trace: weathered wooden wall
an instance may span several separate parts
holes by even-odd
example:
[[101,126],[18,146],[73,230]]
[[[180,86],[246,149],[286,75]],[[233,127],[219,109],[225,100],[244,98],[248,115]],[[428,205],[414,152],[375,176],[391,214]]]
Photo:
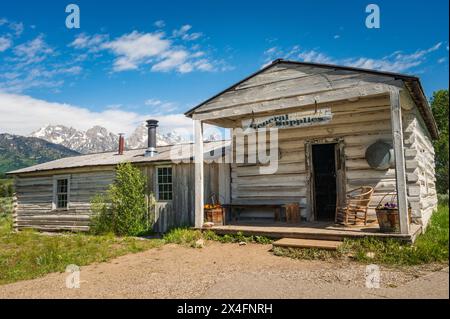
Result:
[[[109,169],[96,170],[92,168],[85,172],[78,170],[72,173],[68,170],[63,170],[60,175],[57,171],[50,173],[43,173],[32,176],[24,175],[20,177],[15,177],[17,204],[15,212],[14,224],[17,229],[32,228],[43,230],[63,230],[88,231],[91,213],[90,206],[90,201],[95,194],[105,192],[114,180],[115,176],[114,166]],[[157,202],[154,217],[155,231],[164,232],[173,227],[180,226],[192,226],[194,222],[194,171],[193,164],[170,164],[173,168],[173,200],[169,202]],[[229,194],[229,165],[213,163],[205,166],[205,198],[208,199],[214,193],[219,194],[221,202],[228,202]],[[66,175],[70,180],[69,210],[52,210],[53,196],[53,176]],[[148,194],[155,190],[155,164],[146,164],[140,166],[147,179],[148,185]]]
[[[371,205],[371,212],[383,195],[395,190],[395,169],[390,169],[382,171],[371,169],[365,159],[366,148],[378,140],[392,142],[388,96],[360,100],[355,102],[338,103],[330,105],[333,113],[333,120],[326,124],[300,128],[280,129],[278,133],[279,153],[280,157],[277,173],[268,175],[259,175],[259,164],[232,164],[232,200],[236,203],[278,203],[301,202],[303,216],[310,219],[311,205],[309,200],[310,174],[305,164],[306,160],[305,146],[307,142],[327,142],[341,140],[344,148],[345,160],[346,189],[349,190],[363,185],[374,186],[375,192]],[[248,152],[247,138],[245,144]],[[301,108],[306,111],[311,108]],[[233,150],[236,153],[237,144]]]
[[412,215],[415,221],[423,225],[427,225],[432,213],[437,207],[437,195],[436,188],[434,150],[431,138],[422,120],[416,107],[413,107],[409,110],[405,110],[403,118],[404,126],[404,136],[407,180],[407,186],[408,198],[412,211]]
[[[194,164],[172,164],[173,174],[173,200],[165,202],[157,202],[154,218],[154,230],[157,232],[165,232],[173,227],[186,226],[193,226],[195,215],[194,201],[195,197],[194,190]],[[206,203],[210,203],[212,194],[216,194],[216,198],[222,203],[229,203],[229,181],[230,169],[228,164],[211,163],[204,166],[204,197]],[[155,166],[145,166],[144,171],[148,179],[149,193],[156,193]]]
[[17,202],[16,215],[14,223],[18,229],[25,228],[33,228],[41,230],[77,230],[85,231],[89,229],[90,209],[90,200],[92,196],[98,193],[104,192],[113,181],[115,174],[113,170],[108,171],[103,170],[95,172],[80,172],[72,174],[64,173],[70,180],[70,189],[69,210],[52,210],[53,194],[53,175],[43,175],[31,177],[16,177],[15,182]]
[[276,65],[223,93],[195,110],[193,118],[213,124],[219,124],[226,127],[234,127],[239,121],[241,116],[252,114],[270,113],[281,110],[312,105],[316,103],[332,103],[336,101],[372,95],[380,95],[388,93],[387,85],[402,86],[402,82],[394,77],[347,70],[285,64]]
[[[405,153],[407,159],[409,199],[413,209],[416,220],[427,219],[435,206],[434,164],[432,147],[429,134],[403,81],[393,76],[380,74],[370,74],[353,70],[345,70],[302,65],[295,65],[281,62],[233,87],[195,109],[192,114],[193,118],[208,123],[230,128],[242,126],[242,119],[306,110],[310,110],[317,103],[319,108],[332,106],[333,120],[325,125],[319,125],[303,128],[279,129],[280,161],[278,171],[270,175],[259,175],[259,164],[232,164],[232,202],[237,203],[277,203],[300,202],[303,216],[311,220],[310,183],[310,175],[306,160],[305,146],[310,142],[339,140],[342,144],[345,155],[345,187],[347,191],[360,186],[367,185],[376,188],[370,206],[369,214],[374,214],[374,208],[383,196],[396,190],[396,182],[395,169],[375,170],[370,168],[365,158],[366,148],[378,140],[392,143],[389,93],[393,86],[401,90],[400,103],[404,109]],[[414,113],[407,113],[414,109]]]

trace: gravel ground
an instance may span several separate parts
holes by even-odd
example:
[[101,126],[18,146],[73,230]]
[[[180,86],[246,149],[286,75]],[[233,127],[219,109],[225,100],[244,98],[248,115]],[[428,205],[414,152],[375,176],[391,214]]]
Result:
[[106,263],[89,265],[81,268],[81,283],[79,289],[69,289],[65,287],[66,273],[53,273],[41,278],[0,286],[0,298],[399,298],[449,298],[449,277],[448,268],[442,269],[443,265],[429,265],[421,267],[381,268],[381,289],[369,289],[365,287],[365,266],[354,262],[332,262],[295,260],[288,258],[275,256],[270,253],[271,245],[248,244],[244,246],[208,242],[205,248],[199,249],[170,245],[140,253],[123,256]]

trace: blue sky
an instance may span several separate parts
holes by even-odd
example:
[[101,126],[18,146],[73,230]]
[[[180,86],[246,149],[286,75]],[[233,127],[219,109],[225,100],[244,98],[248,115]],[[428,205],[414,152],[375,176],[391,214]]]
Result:
[[[128,133],[144,118],[151,116],[159,118],[164,126],[187,128],[190,124],[182,115],[186,110],[260,68],[269,61],[279,57],[298,60],[357,66],[419,75],[429,97],[435,89],[448,88],[448,0],[412,1],[375,1],[381,11],[381,29],[369,29],[365,27],[365,8],[371,1],[221,1],[83,1],[15,1],[0,3],[0,132],[27,134],[45,124],[62,124],[81,129],[97,124],[102,125],[115,132],[124,131]],[[65,25],[66,15],[65,8],[68,3],[76,3],[80,9],[81,29],[68,29]]]

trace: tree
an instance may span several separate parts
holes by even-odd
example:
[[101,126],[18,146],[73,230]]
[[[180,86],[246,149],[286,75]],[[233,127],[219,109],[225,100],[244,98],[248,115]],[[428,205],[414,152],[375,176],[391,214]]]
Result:
[[114,182],[110,187],[106,195],[96,195],[91,202],[91,207],[94,213],[91,228],[94,233],[99,233],[112,232],[120,236],[128,235],[129,236],[136,236],[144,233],[150,230],[152,225],[149,223],[149,219],[146,200],[145,196],[146,192],[146,181],[140,170],[129,163],[118,164],[116,172],[116,178]]
[[439,130],[439,139],[435,140],[433,143],[435,151],[436,177],[436,184],[438,193],[447,193],[449,188],[449,111],[449,89],[443,90],[435,91],[431,100],[431,108]]

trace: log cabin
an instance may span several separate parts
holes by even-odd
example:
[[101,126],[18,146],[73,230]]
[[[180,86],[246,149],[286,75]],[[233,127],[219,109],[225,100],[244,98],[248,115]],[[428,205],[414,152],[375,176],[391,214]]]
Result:
[[[311,229],[296,227],[284,228],[285,237],[297,233],[299,237],[331,229],[330,223],[319,224],[335,220],[337,206],[345,205],[347,192],[358,187],[367,187],[373,190],[368,207],[369,218],[375,219],[375,207],[388,197],[398,207],[399,223],[399,233],[409,240],[414,240],[416,234],[426,227],[431,215],[437,206],[433,145],[432,140],[438,137],[438,130],[419,78],[408,75],[333,65],[299,62],[279,59],[188,111],[186,115],[195,121],[196,184],[195,215],[196,227],[201,228],[204,220],[203,176],[202,143],[203,124],[208,124],[230,129],[231,141],[231,205],[281,205],[289,203],[299,203],[302,222],[317,222]],[[247,153],[238,160],[237,149],[244,153],[253,152],[261,145],[256,141],[259,129],[265,129],[264,136],[272,129],[277,135],[275,148],[278,154],[277,167],[275,171],[263,173],[262,169],[268,165],[263,161],[246,161]],[[223,233],[241,231],[251,234],[274,235],[283,228],[272,227],[270,231],[255,222],[247,222],[243,228],[239,224],[217,227],[217,231]],[[374,224],[372,231],[359,229],[357,236],[371,235],[378,227]],[[248,209],[249,217],[262,217],[261,208],[252,212]]]
[[[155,217],[155,230],[161,232],[180,225],[189,225],[205,229],[205,206],[215,194],[226,209],[225,225],[214,225],[211,229],[221,234],[239,232],[280,237],[339,239],[343,237],[386,236],[412,240],[425,228],[437,204],[432,140],[438,137],[438,130],[419,78],[409,75],[333,65],[282,60],[278,59],[185,113],[194,121],[194,141],[181,156],[183,145],[156,147],[151,127],[156,123],[149,120],[149,148],[145,150],[121,151],[72,157],[34,166],[8,173],[15,177],[16,191],[15,227],[22,228],[88,230],[90,213],[89,199],[96,193],[104,191],[114,179],[114,167],[118,162],[128,161],[140,167],[148,180],[148,193],[155,192],[158,208]],[[344,205],[349,191],[362,186],[371,188],[373,192],[367,205],[368,223],[359,228],[335,225],[337,208]],[[375,208],[384,198],[390,198],[398,207],[400,228],[398,234],[381,234],[376,222]],[[230,130],[230,141],[204,142],[204,123]],[[295,224],[286,225],[286,206],[297,204],[299,217]]]
[[[96,194],[105,193],[114,180],[118,163],[129,162],[139,168],[146,179],[146,198],[152,195],[157,199],[155,207],[148,206],[155,232],[163,233],[172,228],[192,225],[194,221],[194,166],[190,163],[193,149],[192,143],[162,146],[156,146],[156,135],[157,121],[149,120],[147,125],[149,129],[149,145],[147,149],[125,150],[124,135],[119,135],[118,151],[68,157],[10,172],[8,174],[14,177],[15,182],[14,227],[18,230],[29,228],[45,231],[88,231],[92,214],[91,201]],[[229,196],[228,188],[229,166],[216,163],[216,157],[222,157],[227,146],[227,141],[216,141],[214,142],[205,142],[205,156],[212,163],[205,165],[204,189],[206,198],[213,196],[227,201]]]

